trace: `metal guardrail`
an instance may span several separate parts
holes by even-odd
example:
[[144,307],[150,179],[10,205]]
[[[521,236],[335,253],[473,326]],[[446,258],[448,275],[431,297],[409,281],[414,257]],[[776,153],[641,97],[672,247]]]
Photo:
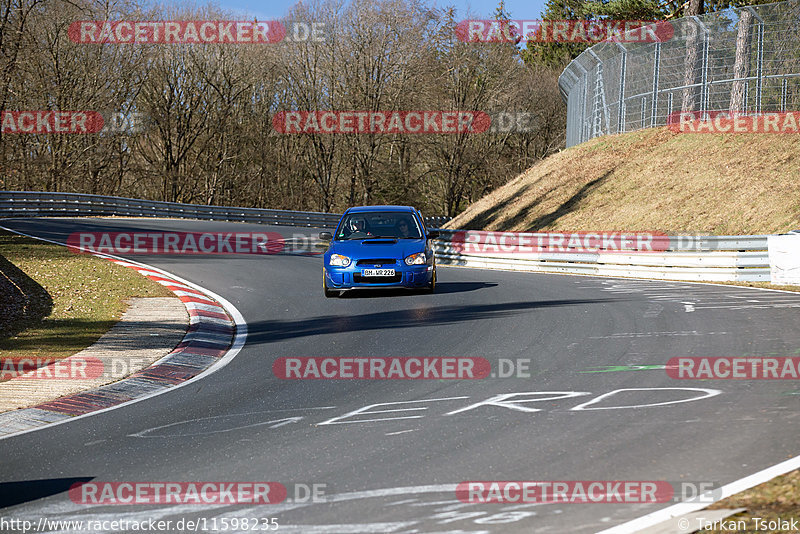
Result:
[[[95,216],[150,217],[228,221],[301,227],[334,228],[341,218],[341,214],[235,207],[212,206],[176,203],[86,194],[15,191],[0,191],[0,217]],[[448,221],[450,217],[425,217],[425,224],[429,226],[438,226]]]
[[796,36],[800,28],[800,0],[791,0],[784,2],[728,9],[712,13],[670,21],[675,34],[664,42],[603,42],[589,48],[572,61],[559,77],[559,87],[567,105],[566,147],[570,147],[595,137],[666,125],[668,117],[675,112],[734,111],[738,112],[795,111],[800,109],[800,43]]
[[[440,229],[440,238],[434,241],[437,262],[444,264],[472,267],[523,271],[637,277],[671,280],[718,281],[770,281],[770,263],[768,251],[768,236],[656,236],[658,250],[622,250],[599,246],[594,250],[574,246],[565,238],[563,246],[552,249],[535,249],[528,244],[559,234],[471,231]],[[160,217],[244,222],[302,227],[331,228],[337,224],[341,215],[325,213],[193,205],[84,194],[0,191],[0,217],[101,216]],[[445,217],[425,217],[425,224],[437,228],[450,219]],[[324,249],[328,244],[312,238],[310,246]]]
[[651,278],[668,280],[719,281],[770,281],[770,263],[767,248],[767,236],[666,236],[657,250],[625,250],[598,247],[591,251],[567,244],[554,250],[518,245],[520,235],[525,236],[529,243],[535,243],[538,237],[546,238],[555,234],[523,234],[507,232],[480,232],[440,230],[441,238],[434,243],[437,261],[442,264],[510,270]]

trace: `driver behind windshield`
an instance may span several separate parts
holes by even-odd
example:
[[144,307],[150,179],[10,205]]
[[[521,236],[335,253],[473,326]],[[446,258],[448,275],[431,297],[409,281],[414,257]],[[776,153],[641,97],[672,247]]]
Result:
[[417,226],[412,224],[409,220],[405,218],[401,218],[396,225],[397,230],[397,234],[399,238],[411,238],[416,239],[421,237]]
[[366,229],[366,220],[362,217],[351,217],[347,223],[345,227],[347,231],[348,236],[359,236],[361,235],[366,236],[373,235],[368,231]]
[[406,238],[410,236],[410,232],[408,223],[405,219],[401,219],[397,225],[399,237]]

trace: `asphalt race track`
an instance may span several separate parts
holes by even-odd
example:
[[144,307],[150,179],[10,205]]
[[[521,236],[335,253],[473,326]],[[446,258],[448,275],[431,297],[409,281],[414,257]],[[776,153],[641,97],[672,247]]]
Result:
[[[207,256],[130,256],[212,290],[235,305],[249,324],[246,346],[227,367],[189,386],[111,411],[0,440],[1,517],[33,520],[46,519],[205,519],[208,532],[214,518],[277,518],[280,532],[325,533],[597,532],[670,504],[485,504],[460,502],[454,487],[464,480],[626,480],[726,484],[800,454],[800,389],[796,381],[674,380],[662,368],[674,356],[794,356],[800,354],[800,295],[711,285],[439,267],[438,291],[432,295],[397,292],[352,294],[336,300],[322,297],[320,257],[281,254]],[[466,356],[488,358],[494,371],[499,359],[530,359],[530,376],[476,380],[281,380],[272,375],[273,360],[289,356]],[[274,505],[84,505],[71,501],[66,491],[73,482],[82,481],[277,481],[288,487],[290,500]],[[21,232],[63,242],[71,232],[104,230],[265,231],[263,226],[216,222],[109,219],[16,220],[1,223]],[[316,483],[326,494],[312,502],[292,498],[294,492]],[[313,230],[270,226],[285,236]],[[501,403],[480,404],[501,394],[514,394]]]

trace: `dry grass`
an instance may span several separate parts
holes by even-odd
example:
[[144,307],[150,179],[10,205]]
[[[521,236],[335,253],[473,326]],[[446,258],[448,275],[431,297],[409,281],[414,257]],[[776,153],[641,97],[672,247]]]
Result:
[[[748,508],[745,512],[730,517],[725,521],[744,521],[745,529],[736,529],[735,532],[757,533],[774,532],[800,532],[800,530],[791,528],[783,529],[779,527],[773,530],[765,530],[762,525],[757,524],[753,518],[761,518],[766,521],[784,520],[789,521],[795,518],[795,525],[800,525],[800,471],[793,471],[762,484],[711,505],[710,509],[721,508],[729,509],[738,508]],[[707,529],[700,532],[720,534],[731,533],[730,529]]]
[[0,301],[3,305],[0,309],[5,320],[0,321],[0,358],[24,358],[60,359],[80,351],[93,343],[119,320],[126,307],[125,300],[132,297],[150,297],[173,296],[167,289],[129,269],[86,254],[77,254],[64,247],[45,243],[6,232],[0,232]]
[[677,134],[661,128],[595,139],[547,158],[507,184],[472,205],[447,226],[451,228],[522,231],[649,231],[718,235],[777,233],[800,228],[800,144],[796,135],[694,134]]

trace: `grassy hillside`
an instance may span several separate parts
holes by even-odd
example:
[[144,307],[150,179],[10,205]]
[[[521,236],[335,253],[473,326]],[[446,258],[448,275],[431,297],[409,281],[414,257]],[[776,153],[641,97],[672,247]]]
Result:
[[611,230],[679,232],[718,235],[775,233],[800,228],[800,136],[791,134],[677,134],[661,127],[625,134],[598,138],[550,156],[507,184],[472,205],[449,224],[450,228],[520,231],[607,231]]

